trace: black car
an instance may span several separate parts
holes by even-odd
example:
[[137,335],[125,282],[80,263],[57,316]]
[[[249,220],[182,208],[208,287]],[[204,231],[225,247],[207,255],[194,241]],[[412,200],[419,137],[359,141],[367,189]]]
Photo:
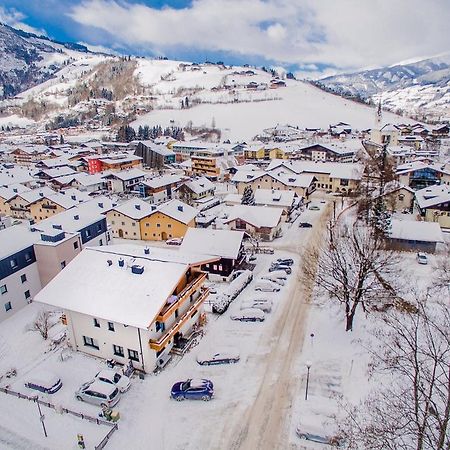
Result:
[[312,226],[312,224],[307,222],[300,222],[299,225],[300,228],[311,228]]
[[276,260],[272,265],[285,265],[290,266],[294,264],[294,263],[293,259],[289,258],[284,258],[286,259],[280,258]]

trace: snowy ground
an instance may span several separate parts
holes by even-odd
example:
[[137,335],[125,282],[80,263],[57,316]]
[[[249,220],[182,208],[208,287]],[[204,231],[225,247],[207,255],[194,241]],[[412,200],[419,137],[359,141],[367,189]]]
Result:
[[[329,425],[322,425],[334,414],[340,415],[337,400],[341,397],[356,403],[368,390],[366,370],[368,359],[359,342],[367,338],[370,321],[359,315],[353,333],[344,332],[343,311],[323,298],[309,303],[298,275],[303,247],[311,240],[322,239],[321,218],[327,212],[327,205],[319,197],[312,201],[320,207],[320,211],[305,210],[294,224],[283,224],[284,236],[270,244],[276,250],[274,255],[258,254],[252,283],[238,296],[222,316],[208,314],[205,337],[182,358],[175,357],[160,374],[147,376],[143,381],[134,377],[130,391],[125,394],[116,408],[120,411],[119,430],[113,435],[107,449],[142,449],[155,448],[171,450],[208,449],[325,449],[325,446],[300,440],[294,432],[299,424],[325,435]],[[100,408],[76,401],[73,393],[82,383],[92,378],[98,370],[105,367],[102,361],[80,354],[74,354],[63,363],[60,358],[61,348],[48,351],[48,344],[35,332],[26,330],[39,308],[38,304],[32,304],[0,325],[0,376],[13,367],[17,369],[17,378],[0,380],[2,386],[7,382],[14,389],[30,395],[31,391],[22,386],[28,374],[37,368],[44,367],[57,373],[63,381],[64,387],[50,398],[55,403],[95,417]],[[62,416],[47,413],[50,439],[43,438],[35,404],[0,394],[0,414],[3,418],[11,408],[16,412],[1,423],[8,441],[1,442],[0,448],[12,449],[29,447],[57,449],[74,447],[75,433],[83,433],[90,449],[106,433],[105,429],[66,415]],[[194,401],[176,402],[168,398],[173,382],[193,377],[211,379],[215,386],[215,396],[211,402]],[[295,263],[287,284],[277,293],[256,293],[252,287],[277,257],[292,257]],[[274,307],[263,323],[244,323],[232,321],[229,315],[240,309],[241,301],[256,297],[265,297],[273,299]],[[199,351],[225,346],[239,348],[241,358],[238,364],[206,367],[197,365],[195,358]],[[431,277],[433,257],[428,266],[418,266],[414,253],[401,254],[405,268],[421,285]],[[308,397],[305,401],[307,361],[311,362]],[[298,228],[298,221],[312,222],[313,228]],[[28,427],[22,424],[20,417],[27,417]]]

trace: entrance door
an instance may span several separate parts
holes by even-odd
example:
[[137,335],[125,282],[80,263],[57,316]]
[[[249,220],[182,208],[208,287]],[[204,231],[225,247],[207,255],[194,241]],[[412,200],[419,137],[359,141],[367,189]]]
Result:
[[119,238],[123,238],[123,230],[121,229],[118,230]]
[[166,232],[162,232],[161,234],[162,240],[165,240],[163,241],[167,240],[167,234]]

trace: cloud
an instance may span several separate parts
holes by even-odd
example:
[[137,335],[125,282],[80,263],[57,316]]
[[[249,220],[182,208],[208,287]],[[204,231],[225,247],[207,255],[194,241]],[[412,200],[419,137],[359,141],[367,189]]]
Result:
[[15,8],[8,9],[4,7],[0,6],[0,22],[8,25],[14,28],[19,29],[26,32],[33,33],[37,35],[47,35],[46,31],[42,29],[38,29],[31,26],[23,22],[23,19],[26,19],[26,16],[22,13],[14,9]]
[[433,55],[450,49],[450,34],[447,30],[450,7],[448,0],[373,0],[369,2],[358,0],[206,0],[194,0],[183,8],[164,7],[159,9],[137,3],[128,3],[124,0],[84,0],[70,9],[69,16],[79,24],[109,33],[114,40],[127,47],[150,48],[161,54],[181,49],[228,52],[232,54],[254,56],[281,64],[309,65],[316,64],[351,70],[363,67],[388,65],[420,55]]
[[79,40],[78,44],[86,46],[90,51],[100,53],[104,53],[109,55],[113,55],[117,56],[122,54],[110,48],[100,45],[95,45],[80,41]]

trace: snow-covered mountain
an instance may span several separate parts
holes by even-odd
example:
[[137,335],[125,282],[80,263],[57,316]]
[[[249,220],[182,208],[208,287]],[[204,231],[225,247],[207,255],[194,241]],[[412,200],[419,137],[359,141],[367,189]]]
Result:
[[449,54],[412,63],[400,64],[389,67],[327,77],[314,83],[318,86],[344,96],[354,97],[366,101],[371,100],[376,103],[381,98],[384,106],[392,110],[402,110],[408,113],[417,114],[427,114],[436,116],[448,114],[450,107],[450,54]]
[[70,62],[80,58],[88,53],[88,49],[82,45],[71,43],[60,43],[44,37],[22,31],[0,23],[0,99],[11,97],[29,88],[45,81],[52,77],[62,67]]

